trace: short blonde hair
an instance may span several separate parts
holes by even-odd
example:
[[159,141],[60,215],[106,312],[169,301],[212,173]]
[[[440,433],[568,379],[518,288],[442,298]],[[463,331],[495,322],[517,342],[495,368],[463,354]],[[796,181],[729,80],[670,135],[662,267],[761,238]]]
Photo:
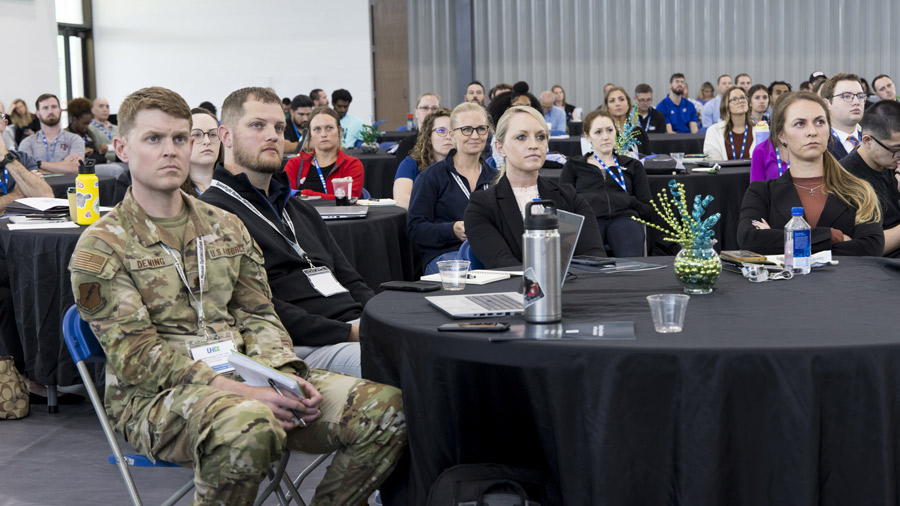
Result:
[[484,107],[477,103],[473,102],[463,102],[455,107],[452,111],[450,117],[451,125],[451,129],[455,129],[457,125],[459,115],[470,112],[479,112],[484,116],[486,124],[490,127],[490,121]]
[[134,126],[136,117],[140,111],[156,109],[176,118],[188,120],[189,125],[192,125],[192,118],[191,109],[183,98],[177,93],[164,87],[149,87],[135,91],[124,100],[118,111],[119,130],[121,136],[126,137]]

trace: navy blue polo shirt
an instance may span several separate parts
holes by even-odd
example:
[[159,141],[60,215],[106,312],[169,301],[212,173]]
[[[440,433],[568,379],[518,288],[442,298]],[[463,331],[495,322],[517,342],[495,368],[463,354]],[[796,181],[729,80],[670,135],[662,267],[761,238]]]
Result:
[[682,96],[680,104],[676,106],[672,101],[668,95],[656,106],[656,109],[663,113],[666,119],[666,123],[671,125],[674,133],[691,133],[689,123],[698,121],[697,113],[693,104]]

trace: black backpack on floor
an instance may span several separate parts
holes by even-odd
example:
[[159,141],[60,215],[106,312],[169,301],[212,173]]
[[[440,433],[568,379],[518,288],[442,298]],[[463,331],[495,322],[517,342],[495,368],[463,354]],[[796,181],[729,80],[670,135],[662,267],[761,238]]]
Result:
[[465,464],[452,467],[443,471],[430,489],[427,506],[541,506],[544,487],[546,482],[545,476],[537,471],[517,468],[495,464]]

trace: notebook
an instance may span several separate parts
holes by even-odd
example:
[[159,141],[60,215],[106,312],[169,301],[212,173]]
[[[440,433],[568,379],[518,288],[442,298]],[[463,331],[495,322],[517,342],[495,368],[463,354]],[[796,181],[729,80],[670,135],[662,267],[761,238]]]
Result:
[[[454,318],[471,318],[516,315],[524,312],[524,304],[523,295],[516,292],[500,292],[483,294],[434,296],[425,297],[427,301],[448,315]],[[557,209],[560,239],[561,283],[564,283],[584,221],[584,216]]]
[[354,206],[316,206],[315,208],[322,218],[324,220],[357,219],[361,219],[366,217],[368,212],[368,207]]

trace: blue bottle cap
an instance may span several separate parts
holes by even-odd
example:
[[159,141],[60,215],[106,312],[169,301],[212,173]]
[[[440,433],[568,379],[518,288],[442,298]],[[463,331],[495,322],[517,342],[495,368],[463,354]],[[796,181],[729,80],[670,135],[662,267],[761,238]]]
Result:
[[802,207],[792,207],[791,214],[793,216],[803,216],[804,212],[804,211]]

